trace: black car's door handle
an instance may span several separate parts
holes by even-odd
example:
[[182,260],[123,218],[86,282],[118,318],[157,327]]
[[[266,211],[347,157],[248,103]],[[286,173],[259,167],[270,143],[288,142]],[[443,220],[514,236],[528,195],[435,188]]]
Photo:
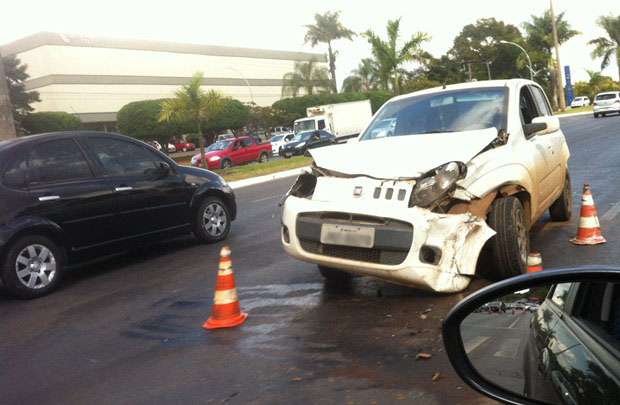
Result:
[[115,192],[120,192],[133,190],[133,187],[129,186],[118,186],[114,188]]
[[48,195],[44,196],[38,197],[38,200],[42,202],[49,201],[57,200],[60,199],[60,196],[56,195]]

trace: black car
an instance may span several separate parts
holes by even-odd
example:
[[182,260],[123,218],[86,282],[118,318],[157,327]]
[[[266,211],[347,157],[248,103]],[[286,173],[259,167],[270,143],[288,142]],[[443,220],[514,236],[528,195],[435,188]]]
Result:
[[336,142],[336,137],[332,134],[323,130],[315,130],[311,131],[306,131],[296,134],[294,138],[280,149],[280,155],[285,158],[289,158],[296,155],[302,155],[309,149],[311,149],[330,145]]
[[580,283],[564,283],[553,286],[541,306],[531,318],[529,338],[527,342],[523,373],[526,377],[524,395],[544,402],[569,404],[588,403],[598,404],[615,402],[620,396],[620,284],[607,282],[584,282]]
[[169,236],[192,232],[202,241],[215,242],[226,238],[236,214],[235,194],[221,177],[207,170],[181,166],[146,144],[121,135],[99,132],[63,132],[37,135],[0,142],[0,276],[6,288],[14,295],[24,298],[38,297],[51,291],[58,285],[66,265],[122,251],[135,242],[153,242]]

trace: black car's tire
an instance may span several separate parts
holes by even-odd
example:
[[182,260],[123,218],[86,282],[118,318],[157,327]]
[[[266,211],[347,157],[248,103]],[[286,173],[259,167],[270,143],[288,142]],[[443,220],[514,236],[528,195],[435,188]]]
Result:
[[258,161],[259,163],[263,163],[267,162],[269,157],[268,154],[263,152],[263,153],[260,154]]
[[41,297],[56,289],[60,282],[64,271],[65,259],[65,251],[48,237],[40,235],[27,235],[18,239],[9,246],[1,263],[0,276],[9,293],[17,298],[26,299]]
[[232,161],[229,159],[223,159],[221,162],[221,169],[226,169],[232,167]]
[[286,159],[288,159],[292,157],[292,155],[285,153],[281,155]]
[[199,240],[208,243],[214,243],[225,239],[229,235],[231,224],[231,218],[229,210],[226,204],[219,197],[209,196],[202,201],[196,213],[194,224],[194,233]]
[[350,281],[353,277],[353,275],[347,272],[340,270],[324,266],[318,265],[319,272],[327,281],[333,282],[344,283]]
[[572,191],[570,176],[567,171],[562,193],[554,202],[549,209],[550,216],[553,221],[568,221],[571,219],[573,206]]
[[487,220],[489,226],[496,231],[496,235],[491,238],[487,245],[491,267],[490,271],[485,271],[485,275],[492,280],[501,280],[525,273],[527,269],[527,259],[529,252],[529,241],[528,220],[525,216],[525,211],[518,198],[510,196],[493,201]]

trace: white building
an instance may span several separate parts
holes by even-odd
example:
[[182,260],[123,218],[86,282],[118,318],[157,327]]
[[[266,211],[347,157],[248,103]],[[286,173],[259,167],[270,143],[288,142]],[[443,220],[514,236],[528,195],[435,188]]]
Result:
[[197,71],[204,72],[204,89],[214,89],[243,102],[252,101],[261,106],[270,105],[281,98],[282,79],[284,74],[293,70],[295,62],[314,59],[322,63],[326,62],[326,55],[315,53],[293,52],[152,41],[86,37],[43,32],[26,37],[0,47],[1,55],[15,55],[28,66],[29,79],[26,83],[26,89],[39,91],[41,101],[33,105],[36,111],[62,111],[74,114],[85,123],[95,127],[108,126],[116,121],[116,114],[121,107],[132,101],[169,97]]

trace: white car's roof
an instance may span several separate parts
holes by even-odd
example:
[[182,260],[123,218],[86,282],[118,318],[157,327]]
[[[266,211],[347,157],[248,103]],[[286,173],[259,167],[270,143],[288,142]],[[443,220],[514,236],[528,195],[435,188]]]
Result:
[[404,99],[415,96],[429,94],[452,90],[471,89],[493,87],[500,87],[515,88],[524,84],[535,84],[535,82],[524,79],[508,79],[506,80],[488,80],[446,85],[423,90],[394,97],[391,101],[394,101]]

